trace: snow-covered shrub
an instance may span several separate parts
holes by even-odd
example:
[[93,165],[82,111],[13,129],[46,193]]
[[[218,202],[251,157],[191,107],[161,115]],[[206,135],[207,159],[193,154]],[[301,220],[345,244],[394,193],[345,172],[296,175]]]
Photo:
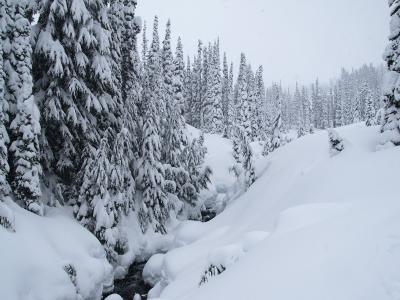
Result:
[[332,156],[337,154],[343,151],[344,149],[344,144],[343,140],[335,130],[332,129],[328,130],[328,131],[330,146],[330,152]]
[[0,200],[0,226],[4,227],[6,229],[11,232],[15,232],[15,228],[14,223],[15,225],[14,216],[14,215],[12,211],[5,203]]
[[210,278],[218,275],[225,271],[226,269],[227,268],[222,265],[216,266],[212,264],[208,267],[208,268],[204,273],[199,284],[199,286],[203,285],[203,284],[207,283]]
[[79,294],[79,292],[77,284],[77,274],[76,269],[73,264],[69,264],[71,263],[64,265],[63,269],[64,269],[65,273],[66,272],[72,283],[75,287],[77,294]]
[[244,254],[243,246],[240,244],[232,244],[216,248],[209,253],[208,262],[207,268],[205,270],[201,278],[199,285],[200,286],[208,282],[211,277],[217,276],[223,272],[228,268],[239,260]]

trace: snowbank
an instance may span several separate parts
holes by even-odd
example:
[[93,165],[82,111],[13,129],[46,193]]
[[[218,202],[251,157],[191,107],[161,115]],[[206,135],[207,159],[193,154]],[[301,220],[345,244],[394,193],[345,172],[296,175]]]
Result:
[[37,300],[77,299],[78,294],[84,299],[100,299],[103,288],[112,286],[112,268],[106,259],[103,248],[94,236],[73,220],[71,216],[68,216],[65,210],[51,209],[47,217],[40,217],[22,209],[14,204],[9,204],[15,215],[15,234],[0,227],[0,298],[10,300],[39,299]]
[[[360,124],[337,129],[346,144],[345,150],[331,158],[327,132],[321,131],[292,142],[273,153],[263,162],[259,161],[257,167],[265,170],[264,175],[252,186],[248,192],[229,205],[227,209],[211,221],[203,224],[188,222],[181,225],[178,236],[182,238],[181,246],[151,261],[152,282],[158,277],[163,281],[152,295],[164,299],[201,300],[240,299],[264,299],[287,300],[297,299],[318,300],[397,299],[400,292],[400,269],[397,263],[400,259],[400,206],[398,186],[398,172],[400,164],[400,147],[374,151],[380,139],[377,127],[367,128]],[[224,266],[204,284],[199,284],[206,270],[215,264]]]

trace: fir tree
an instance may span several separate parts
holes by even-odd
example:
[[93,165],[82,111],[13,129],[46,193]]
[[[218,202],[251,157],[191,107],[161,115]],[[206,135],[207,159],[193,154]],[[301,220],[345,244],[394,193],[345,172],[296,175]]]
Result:
[[100,145],[97,150],[88,145],[85,152],[84,166],[78,176],[82,184],[81,185],[75,211],[76,218],[90,231],[95,234],[105,249],[109,261],[116,264],[118,260],[118,255],[124,254],[127,250],[127,244],[126,239],[122,231],[117,226],[120,217],[118,207],[116,203],[110,194],[110,178],[111,166],[108,153],[110,146],[106,137],[101,140]]
[[212,102],[211,107],[208,118],[206,118],[206,124],[208,123],[210,127],[210,132],[219,134],[223,134],[223,123],[222,90],[222,82],[220,66],[220,62],[219,41],[214,45],[211,55],[210,72],[210,90]]
[[400,1],[389,0],[389,4],[391,17],[391,32],[389,38],[389,44],[386,49],[384,56],[389,71],[390,80],[388,80],[388,86],[384,92],[385,114],[384,123],[381,130],[385,137],[385,142],[390,142],[397,146],[400,146],[400,97],[398,91],[400,89],[399,82],[400,71],[398,67],[400,52],[399,44],[400,38],[399,34],[398,34],[400,26]]
[[199,203],[199,195],[202,190],[207,189],[208,185],[211,181],[210,178],[212,174],[212,170],[208,166],[204,166],[205,157],[207,150],[204,146],[204,136],[202,133],[199,138],[194,140],[187,145],[183,151],[182,156],[183,167],[187,171],[189,178],[185,183],[182,188],[181,194],[178,195],[186,204],[193,207],[197,207]]
[[265,118],[266,111],[265,110],[265,93],[266,93],[264,84],[263,73],[263,67],[259,66],[255,76],[255,83],[256,87],[255,96],[255,118],[256,122],[255,127],[256,133],[255,131],[255,136],[259,138],[262,136],[266,129]]
[[[131,163],[136,161],[140,151],[140,128],[142,124],[142,119],[143,109],[141,101],[141,94],[142,90],[141,86],[140,61],[137,46],[137,36],[140,30],[138,20],[135,16],[136,1],[128,0],[124,0],[123,5],[122,33],[121,54],[121,71],[121,77],[122,99],[123,106],[122,121],[122,127],[128,129],[129,153],[130,164]],[[145,34],[144,35],[144,39],[146,39]],[[143,62],[145,65],[146,61]]]
[[191,62],[189,56],[187,59],[186,69],[184,77],[184,108],[183,106],[185,118],[188,124],[192,124],[192,120],[191,109],[194,102],[193,95],[193,78],[192,80],[193,75],[191,67]]
[[246,63],[246,57],[242,52],[239,72],[237,84],[236,100],[237,112],[237,125],[242,126],[249,138],[252,134],[251,123],[251,108],[249,100],[248,89],[248,67]]
[[158,18],[156,17],[154,23],[153,38],[147,61],[148,67],[144,78],[143,95],[143,100],[144,110],[142,136],[143,142],[141,149],[141,156],[138,164],[137,175],[137,180],[141,191],[143,195],[143,202],[139,210],[139,219],[142,230],[145,232],[151,223],[155,230],[162,233],[166,233],[166,224],[169,218],[169,209],[168,198],[165,189],[165,181],[164,177],[165,173],[164,167],[161,161],[161,140],[160,129],[161,125],[159,108],[164,105],[163,101],[160,97],[163,84],[161,73],[162,68],[161,66],[160,51],[158,31]]
[[35,95],[40,105],[42,121],[42,132],[41,136],[42,160],[46,173],[55,173],[62,181],[64,185],[70,186],[73,182],[74,176],[82,166],[82,153],[88,143],[99,143],[101,132],[110,126],[118,126],[118,95],[112,73],[113,63],[110,46],[111,36],[111,29],[107,14],[107,7],[102,0],[86,1],[79,1],[80,5],[66,5],[61,1],[51,0],[42,2],[39,19],[34,31],[34,46],[33,68],[35,80]]
[[376,116],[374,101],[373,96],[371,92],[368,92],[366,102],[366,125],[368,126],[372,126],[376,124],[375,116]]
[[226,127],[227,125],[226,133],[227,131],[227,137],[231,138],[232,136],[233,127],[235,122],[236,116],[236,107],[234,102],[233,77],[234,77],[233,72],[233,63],[231,63],[228,80],[227,104],[227,122]]
[[274,151],[282,145],[282,120],[281,113],[279,113],[274,122],[273,127],[271,139],[269,146],[270,147],[268,150],[269,153]]
[[203,63],[202,58],[203,52],[202,43],[200,40],[198,43],[198,52],[195,58],[193,66],[192,79],[192,91],[193,93],[190,114],[191,125],[197,128],[201,128],[202,122],[202,116],[201,118],[202,110],[202,99],[203,99],[202,95],[203,73]]
[[[10,187],[7,178],[9,170],[8,157],[8,151],[9,137],[6,128],[6,124],[8,120],[7,115],[8,108],[8,104],[5,99],[4,91],[5,85],[5,74],[3,68],[3,42],[5,34],[5,27],[3,22],[4,14],[1,12],[0,14],[2,21],[0,21],[0,196],[1,202],[10,192]],[[2,1],[0,10],[4,9],[4,4]]]
[[16,198],[22,202],[27,209],[39,215],[43,215],[43,209],[40,200],[41,193],[40,184],[40,177],[41,173],[39,143],[40,126],[39,122],[40,116],[32,92],[32,77],[31,73],[32,67],[32,49],[30,43],[30,36],[31,28],[29,19],[30,14],[28,1],[16,1],[12,3],[13,29],[14,33],[11,40],[9,56],[11,59],[8,68],[8,89],[10,94],[17,104],[17,108],[16,115],[10,126],[12,137],[12,142],[10,147],[11,161],[11,185]]
[[[185,82],[190,81],[190,62],[188,70],[189,74],[185,74],[185,67],[183,53],[183,48],[180,36],[178,39],[177,45],[174,62],[173,73],[173,92],[175,99],[175,104],[177,105],[179,113],[184,116],[185,108]],[[189,78],[185,78],[186,75]]]
[[222,78],[222,109],[223,115],[224,133],[224,137],[228,137],[227,131],[228,125],[228,119],[229,99],[229,68],[227,60],[226,53],[224,53],[223,61]]

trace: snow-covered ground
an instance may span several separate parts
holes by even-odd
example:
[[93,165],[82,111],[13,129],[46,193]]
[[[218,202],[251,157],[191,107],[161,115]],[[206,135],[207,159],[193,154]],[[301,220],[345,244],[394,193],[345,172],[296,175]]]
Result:
[[[155,287],[149,295],[168,300],[239,299],[311,300],[400,299],[400,204],[398,193],[398,171],[400,164],[400,148],[392,148],[376,151],[381,138],[377,127],[367,128],[361,123],[336,130],[344,140],[345,150],[333,157],[330,152],[327,132],[321,131],[294,141],[279,149],[267,158],[261,156],[262,146],[257,142],[252,144],[258,180],[246,193],[235,199],[240,193],[236,189],[236,179],[228,170],[233,165],[231,142],[216,135],[205,135],[205,144],[209,148],[205,163],[213,168],[212,189],[202,195],[210,201],[220,201],[221,211],[227,203],[227,208],[212,221],[205,223],[187,221],[180,223],[175,221],[176,228],[167,236],[152,234],[142,235],[136,220],[132,218],[124,221],[131,249],[122,259],[121,264],[126,265],[135,260],[145,259],[150,253],[169,251],[165,254],[157,254],[150,259],[144,270],[145,279]],[[84,299],[99,298],[102,288],[111,285],[112,269],[105,258],[103,249],[97,239],[74,220],[69,209],[49,208],[45,217],[38,217],[9,202],[15,217],[16,234],[0,228],[0,298],[9,300],[26,299],[76,299],[77,292]],[[76,268],[76,277],[67,275],[67,266]],[[116,277],[124,275],[124,270],[117,269]],[[199,132],[191,127],[191,136],[197,136]]]
[[[321,131],[295,141],[279,149],[263,162],[258,161],[259,178],[249,191],[228,206],[226,210],[208,223],[184,222],[175,229],[175,243],[182,246],[163,255],[159,254],[149,261],[144,271],[144,275],[148,282],[156,285],[151,294],[154,298],[186,300],[259,299],[290,300],[297,299],[311,300],[400,299],[400,210],[398,172],[400,165],[400,147],[375,151],[380,138],[377,127],[367,128],[361,124],[338,129],[338,133],[344,138],[345,150],[334,156],[330,155],[327,132]],[[210,276],[206,271],[212,267],[227,270],[216,276]],[[199,285],[205,277],[207,282]]]
[[[94,299],[99,299],[103,289],[112,286],[112,267],[107,261],[103,248],[95,237],[78,223],[74,221],[71,215],[66,214],[66,210],[50,209],[46,217],[40,217],[22,209],[13,203],[9,203],[15,215],[15,233],[7,231],[0,227],[0,299],[17,300]],[[76,276],[73,276],[72,268],[75,268]],[[66,271],[71,271],[71,277]],[[79,294],[82,298],[77,297]]]

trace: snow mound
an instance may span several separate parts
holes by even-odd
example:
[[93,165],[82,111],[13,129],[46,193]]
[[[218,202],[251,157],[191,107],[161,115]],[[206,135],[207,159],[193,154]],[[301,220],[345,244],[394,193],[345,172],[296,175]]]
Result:
[[15,232],[10,232],[0,227],[0,299],[14,300],[35,299],[46,300],[69,299],[79,299],[78,295],[84,299],[100,299],[103,289],[112,286],[112,266],[107,262],[103,248],[95,237],[63,211],[55,209],[50,210],[48,216],[40,217],[22,209],[14,204],[10,204],[10,208],[13,212],[15,223]]
[[[400,205],[398,189],[398,172],[400,164],[400,147],[376,150],[381,138],[378,127],[366,127],[360,124],[337,129],[338,134],[346,141],[346,150],[333,157],[330,154],[330,145],[327,131],[323,131],[298,139],[274,152],[266,159],[257,161],[257,168],[265,171],[246,194],[229,204],[225,211],[209,222],[201,224],[186,223],[181,225],[182,247],[170,251],[159,259],[153,271],[163,275],[163,284],[158,284],[156,297],[185,300],[260,299],[290,300],[294,299],[323,300],[396,300],[400,294],[400,269],[397,263],[400,259]],[[221,262],[231,264],[228,268],[199,287],[199,281],[208,265]]]

